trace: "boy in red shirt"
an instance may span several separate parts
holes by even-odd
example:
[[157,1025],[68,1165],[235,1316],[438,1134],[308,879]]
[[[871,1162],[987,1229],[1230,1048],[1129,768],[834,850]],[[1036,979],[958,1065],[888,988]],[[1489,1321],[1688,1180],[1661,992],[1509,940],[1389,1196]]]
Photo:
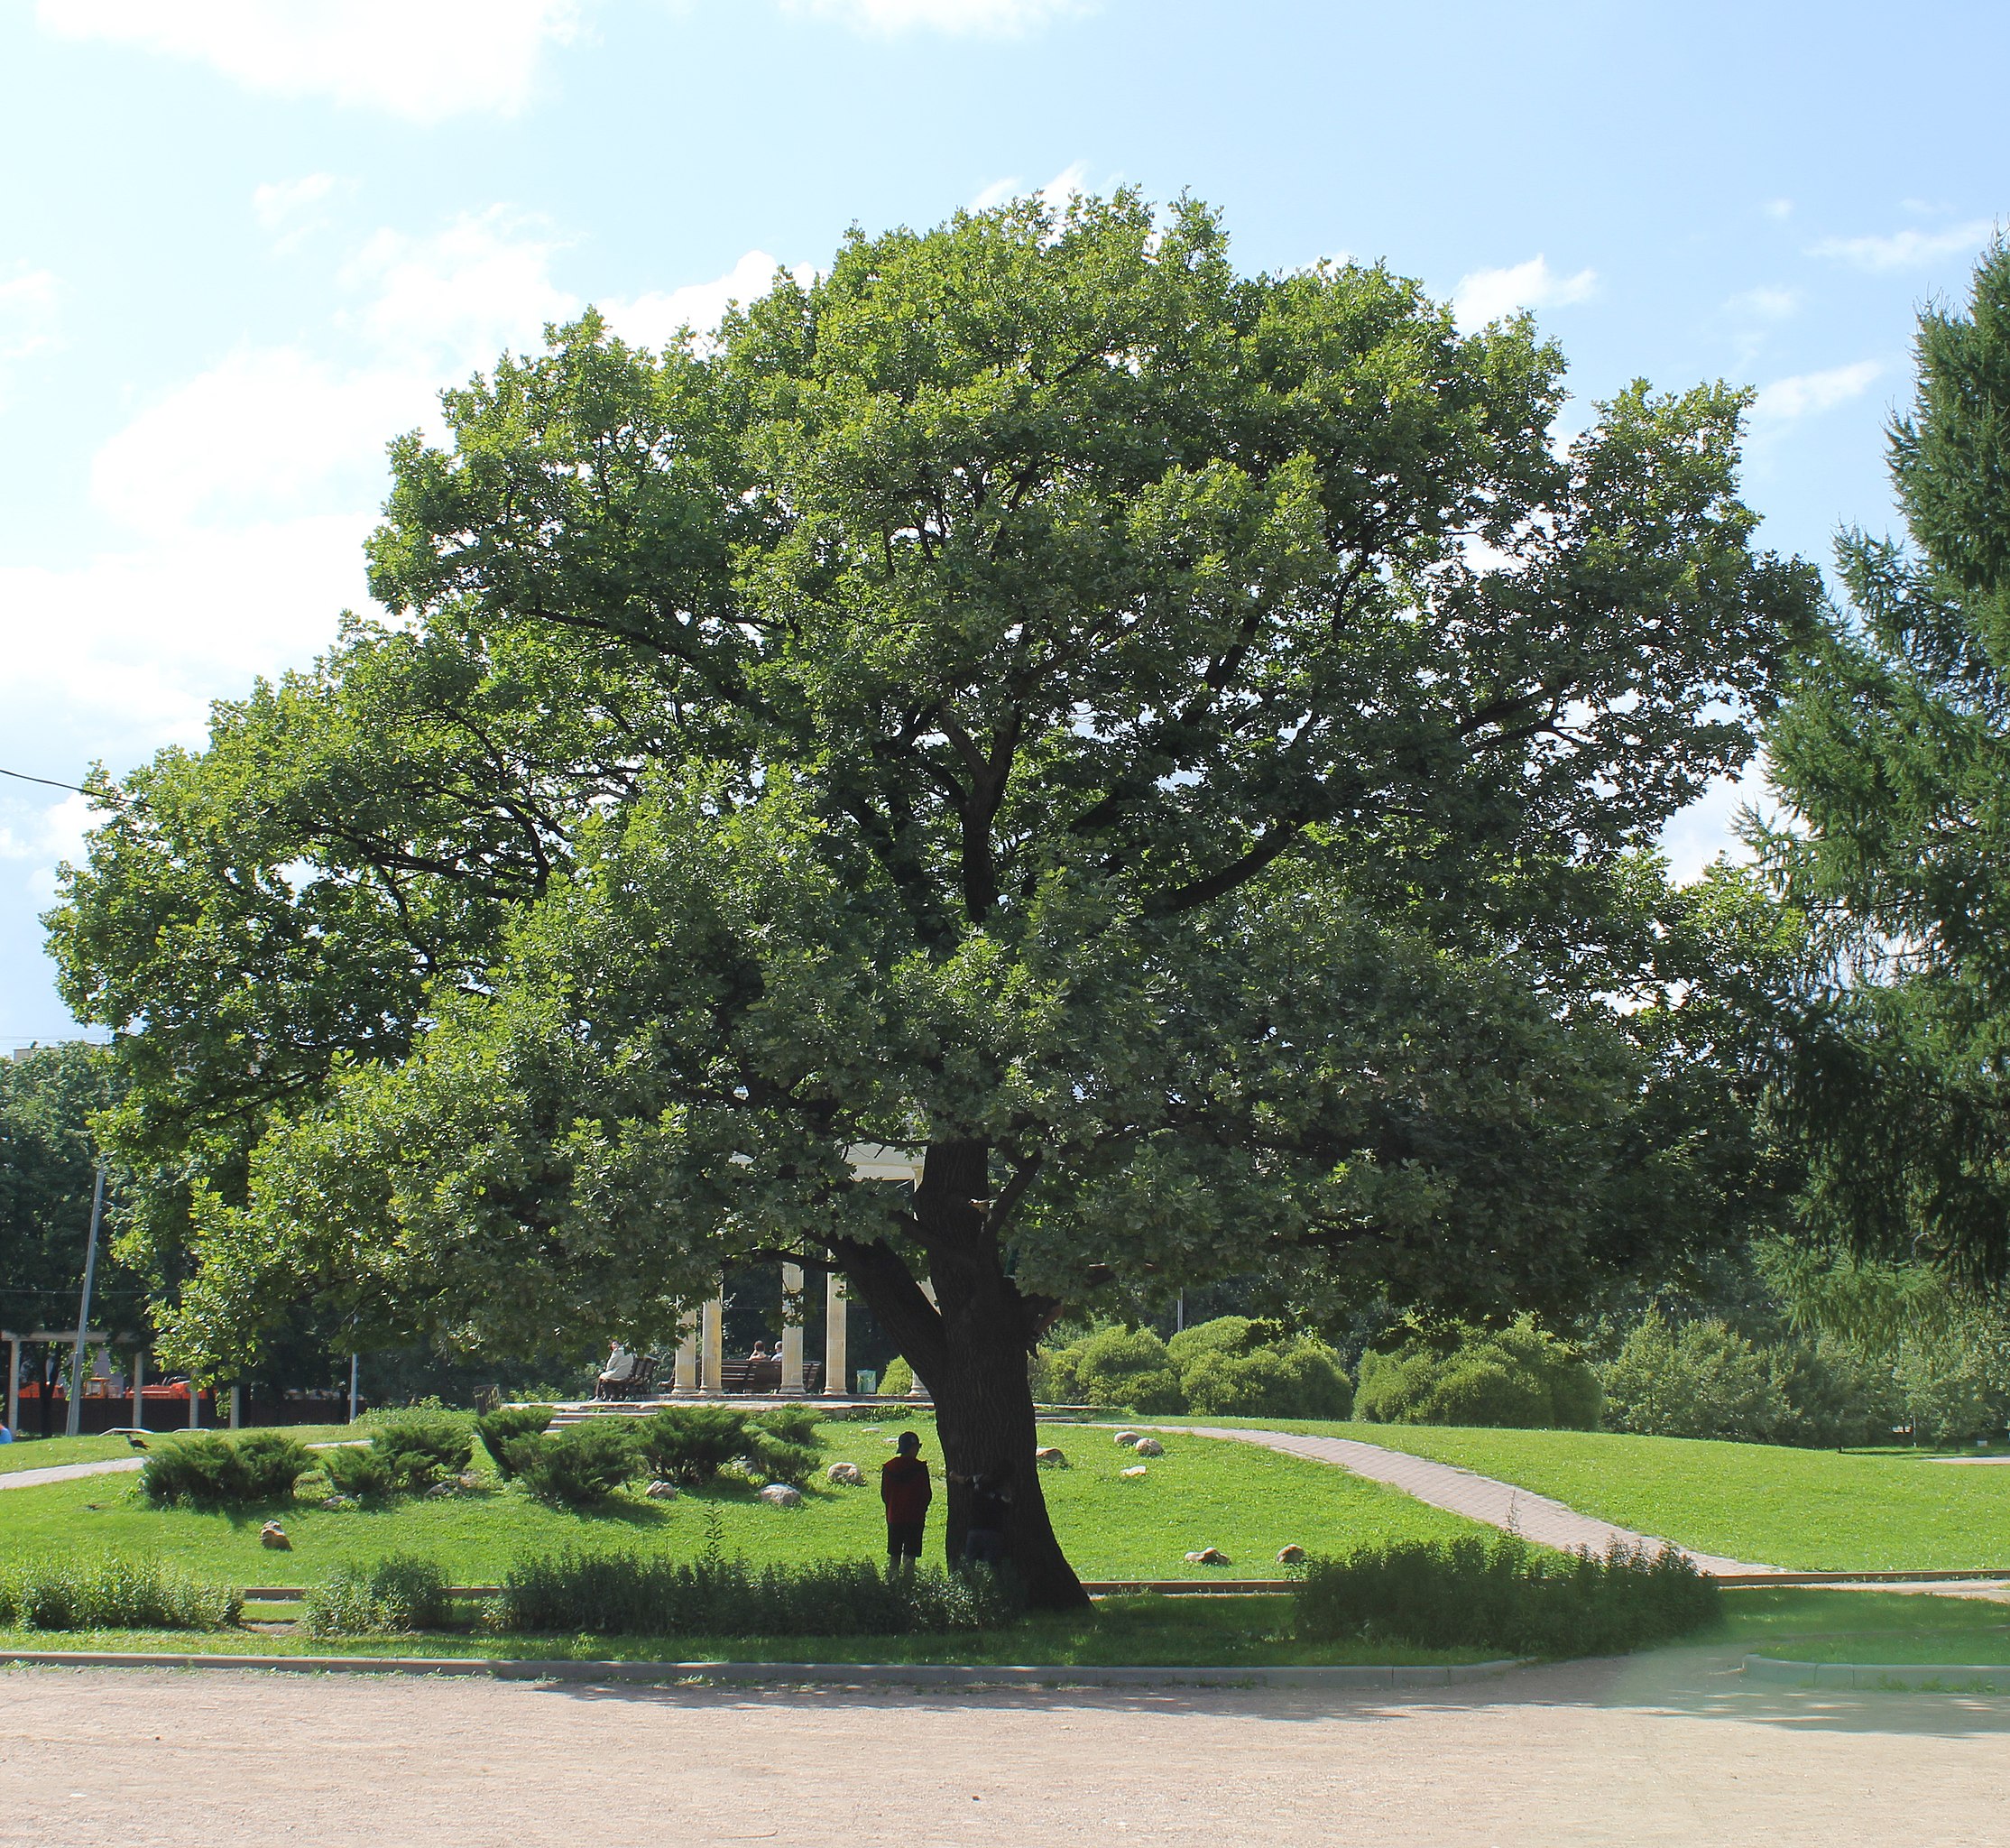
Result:
[[887,1521],[889,1573],[911,1572],[922,1551],[927,1512],[932,1500],[932,1487],[927,1465],[919,1458],[920,1437],[912,1430],[901,1433],[895,1455],[881,1465],[881,1494]]

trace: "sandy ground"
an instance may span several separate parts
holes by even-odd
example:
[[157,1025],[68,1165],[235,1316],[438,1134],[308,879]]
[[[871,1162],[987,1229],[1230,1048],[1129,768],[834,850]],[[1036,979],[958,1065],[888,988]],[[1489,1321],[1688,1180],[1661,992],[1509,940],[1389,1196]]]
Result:
[[0,1842],[44,1844],[387,1843],[620,1848],[771,1840],[857,1848],[973,1843],[1373,1844],[1373,1848],[1464,1848],[1464,1844],[1933,1843],[1940,1848],[2010,1842],[2010,1698],[1801,1693],[1746,1684],[1731,1655],[1698,1651],[1523,1672],[1504,1682],[1397,1696],[1247,1692],[938,1693],[671,1690],[216,1671],[0,1669]]

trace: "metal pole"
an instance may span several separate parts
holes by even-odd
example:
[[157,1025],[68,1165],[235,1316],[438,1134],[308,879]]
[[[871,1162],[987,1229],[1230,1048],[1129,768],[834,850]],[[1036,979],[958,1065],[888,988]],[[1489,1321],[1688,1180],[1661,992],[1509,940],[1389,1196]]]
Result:
[[347,1411],[348,1422],[353,1425],[356,1420],[358,1409],[358,1381],[359,1354],[352,1353],[349,1378]]
[[1176,1332],[1184,1331],[1185,1326],[1184,1306],[1184,1289],[1178,1292],[1176,1309]]
[[6,1396],[6,1423],[9,1429],[18,1435],[19,1417],[19,1380],[20,1338],[11,1334],[5,1337],[9,1354]]
[[94,1197],[78,1325],[73,1352],[66,1430],[73,1437],[80,1433],[85,1344],[89,1325],[90,1306],[106,1183],[106,1167],[101,1160],[95,1172]]
[[143,1345],[135,1350],[133,1385],[133,1411],[132,1421],[134,1428],[142,1430],[145,1429],[143,1395],[145,1379],[146,1352]]

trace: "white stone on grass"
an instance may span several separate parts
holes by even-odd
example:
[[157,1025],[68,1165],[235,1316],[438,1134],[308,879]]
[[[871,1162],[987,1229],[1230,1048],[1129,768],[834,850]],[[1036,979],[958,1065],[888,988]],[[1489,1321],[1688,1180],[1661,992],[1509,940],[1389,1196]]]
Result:
[[278,1521],[272,1520],[265,1523],[260,1532],[261,1544],[267,1548],[280,1550],[291,1550],[290,1539]]
[[679,1490],[673,1483],[658,1479],[649,1483],[644,1492],[646,1497],[661,1501],[678,1500]]
[[1148,1436],[1139,1437],[1133,1447],[1134,1455],[1142,1457],[1156,1457],[1164,1455],[1164,1446],[1157,1439]]
[[780,1483],[770,1483],[759,1492],[759,1499],[770,1505],[792,1509],[799,1505],[803,1499],[801,1492],[793,1486]]
[[864,1482],[863,1474],[856,1465],[846,1460],[831,1464],[825,1472],[827,1480],[833,1484],[847,1486],[862,1486]]
[[1140,1441],[1140,1434],[1128,1429],[1116,1431],[1113,1437],[1113,1443],[1119,1446],[1128,1447],[1135,1446]]
[[1037,1448],[1035,1455],[1035,1460],[1037,1466],[1046,1468],[1066,1468],[1070,1466],[1065,1453],[1056,1446],[1048,1446]]
[[1121,1469],[1119,1474],[1120,1477],[1132,1479],[1145,1477],[1148,1473],[1146,1465],[1139,1465]]
[[1209,1547],[1188,1552],[1185,1555],[1185,1563],[1213,1566],[1231,1564],[1228,1556],[1216,1548]]
[[1305,1548],[1293,1542],[1279,1549],[1276,1557],[1277,1562],[1281,1565],[1292,1565],[1302,1563],[1307,1557]]

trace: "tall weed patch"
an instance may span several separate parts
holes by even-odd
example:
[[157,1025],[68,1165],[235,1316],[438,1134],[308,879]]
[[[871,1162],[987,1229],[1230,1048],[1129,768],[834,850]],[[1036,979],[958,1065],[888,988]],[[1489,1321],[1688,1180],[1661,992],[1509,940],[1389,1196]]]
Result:
[[430,1560],[394,1553],[367,1566],[344,1564],[336,1567],[323,1583],[310,1589],[305,1600],[304,1622],[311,1635],[392,1635],[445,1627],[451,1615],[446,1573]]
[[234,1589],[200,1583],[152,1562],[109,1558],[92,1561],[54,1560],[0,1570],[0,1628],[49,1631],[116,1630],[223,1630],[238,1622],[243,1599]]
[[1720,1587],[1673,1548],[1657,1554],[1615,1546],[1604,1557],[1546,1553],[1508,1535],[1492,1541],[1470,1537],[1440,1543],[1408,1542],[1308,1563],[1295,1599],[1295,1632],[1307,1641],[1382,1637],[1429,1648],[1478,1648],[1552,1657],[1616,1653],[1680,1638],[1711,1627],[1720,1620]]
[[736,1637],[895,1635],[980,1631],[1007,1625],[1019,1614],[1017,1601],[1005,1583],[985,1570],[961,1576],[923,1567],[909,1576],[890,1578],[875,1564],[866,1561],[756,1566],[712,1554],[690,1562],[636,1553],[567,1553],[522,1558],[511,1567],[489,1620],[502,1631],[641,1635],[705,1635]]

